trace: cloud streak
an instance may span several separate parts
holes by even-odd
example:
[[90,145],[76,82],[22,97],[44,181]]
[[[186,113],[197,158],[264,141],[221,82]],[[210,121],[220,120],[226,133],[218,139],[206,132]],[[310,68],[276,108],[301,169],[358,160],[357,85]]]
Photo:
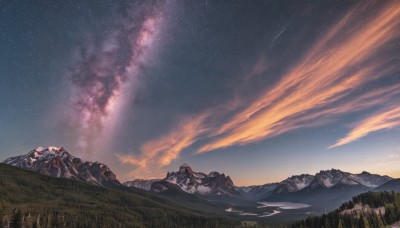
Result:
[[332,148],[344,145],[350,143],[368,135],[373,132],[384,130],[391,129],[395,127],[400,126],[400,108],[399,104],[389,108],[381,111],[367,118],[359,123],[344,137],[340,139],[333,145],[328,148]]
[[[373,55],[378,53],[379,49],[393,39],[399,36],[398,21],[400,14],[400,8],[397,2],[382,9],[376,17],[370,19],[365,23],[361,23],[364,7],[352,10],[327,33],[303,58],[298,65],[282,77],[281,81],[249,106],[219,128],[217,132],[221,137],[200,148],[197,153],[202,153],[235,145],[242,145],[262,140],[304,126],[298,124],[299,118],[309,121],[313,120],[309,115],[310,111],[315,115],[330,114],[326,112],[329,106],[346,98],[353,94],[355,90],[390,73],[385,69],[393,60],[390,56],[372,60]],[[349,111],[343,108],[342,112]]]
[[146,168],[150,163],[154,163],[158,165],[163,166],[170,164],[170,162],[178,157],[181,151],[194,143],[201,135],[210,130],[210,128],[205,126],[206,119],[208,118],[210,113],[203,113],[193,118],[183,120],[177,127],[181,131],[172,131],[171,133],[154,140],[148,142],[144,144],[141,148],[141,155],[138,159],[130,155],[125,156],[121,155],[117,155],[118,159],[124,164],[129,164],[143,168]]
[[[251,102],[239,99],[217,108],[207,110],[196,115],[187,116],[169,132],[163,136],[145,143],[140,149],[140,154],[134,157],[117,155],[121,163],[127,163],[143,168],[148,167],[150,163],[162,166],[168,165],[172,160],[177,159],[182,151],[189,148],[197,154],[205,153],[232,146],[249,144],[279,135],[300,128],[320,126],[328,123],[343,115],[373,107],[378,107],[385,103],[400,99],[400,84],[389,85],[383,85],[367,90],[362,90],[377,81],[399,71],[399,67],[394,56],[385,52],[385,47],[400,36],[399,19],[400,21],[400,3],[394,0],[376,10],[377,6],[373,4],[362,4],[349,11],[313,45],[307,53],[299,60],[297,64],[287,70],[276,84],[267,89]],[[375,124],[366,125],[373,131],[390,128],[399,125],[393,112],[376,116]],[[355,133],[339,141],[337,146],[342,143],[350,142],[358,136],[363,137],[362,130],[354,129]],[[256,64],[256,74],[262,74],[267,70],[264,58]],[[390,115],[391,124],[381,122]],[[194,144],[200,141],[202,145],[198,148],[194,148]],[[253,70],[247,74],[254,74]]]

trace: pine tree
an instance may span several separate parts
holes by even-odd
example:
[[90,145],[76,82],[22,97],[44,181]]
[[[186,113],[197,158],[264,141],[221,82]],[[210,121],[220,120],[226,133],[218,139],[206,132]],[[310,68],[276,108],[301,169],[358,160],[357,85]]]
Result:
[[0,225],[3,219],[3,214],[5,213],[3,207],[4,207],[2,202],[0,202]]
[[384,223],[381,216],[377,216],[378,227],[385,227]]
[[341,218],[339,218],[339,221],[338,228],[344,228],[344,226]]
[[48,215],[47,218],[46,227],[51,228],[52,226],[52,219],[51,215]]
[[15,208],[13,219],[13,221],[11,226],[14,228],[21,228],[22,226],[22,220],[23,216],[20,210],[16,209]]
[[362,214],[361,213],[360,219],[362,227],[366,228],[370,228],[370,225],[368,221],[368,218]]

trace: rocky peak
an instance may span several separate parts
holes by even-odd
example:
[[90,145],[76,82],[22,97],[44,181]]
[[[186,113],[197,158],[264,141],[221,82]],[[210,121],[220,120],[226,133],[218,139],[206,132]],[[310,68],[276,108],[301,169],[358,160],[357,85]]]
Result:
[[180,166],[179,171],[181,173],[192,173],[190,174],[194,173],[190,166],[185,163],[184,164]]
[[166,177],[163,181],[165,181],[178,186],[182,190],[189,193],[195,193],[205,195],[210,195],[214,194],[218,195],[233,194],[237,193],[232,181],[229,176],[225,176],[225,174],[221,174],[217,172],[212,172],[208,175],[201,172],[197,172],[193,171],[189,165],[183,164],[177,172],[169,172]]
[[17,167],[38,172],[45,175],[64,178],[81,180],[95,184],[102,185],[111,181],[112,182],[119,183],[114,173],[104,164],[97,162],[82,161],[80,158],[76,158],[71,155],[62,147],[49,146],[48,148],[38,147],[27,154],[6,159],[3,163]]
[[280,183],[279,183],[274,191],[274,193],[279,194],[284,194],[292,192],[298,191],[305,188],[310,185],[311,182],[313,181],[314,177],[313,175],[306,174],[303,174],[299,175],[294,175],[286,179]]
[[330,170],[323,170],[316,174],[315,178],[311,184],[310,183],[310,188],[315,188],[319,187],[326,188],[331,188],[339,184],[350,185],[359,185],[359,183],[351,178],[350,177],[350,173],[347,173],[342,171],[338,169],[332,169]]

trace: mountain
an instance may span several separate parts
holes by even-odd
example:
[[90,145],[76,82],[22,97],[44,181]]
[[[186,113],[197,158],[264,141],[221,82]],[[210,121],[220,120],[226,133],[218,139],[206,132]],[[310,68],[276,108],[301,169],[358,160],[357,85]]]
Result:
[[[294,190],[290,192],[287,191],[282,194],[276,190],[270,195],[262,199],[262,201],[276,201],[293,202],[306,203],[320,208],[316,210],[332,210],[341,205],[340,204],[349,200],[354,196],[369,191],[374,190],[377,185],[391,180],[391,178],[387,176],[382,176],[365,172],[358,174],[353,174],[336,169],[329,170],[322,170],[313,176],[307,175],[307,181],[300,182],[301,189],[291,188]],[[292,185],[302,178],[295,178],[293,182],[285,180],[284,183],[293,183],[287,186],[294,186]]]
[[[141,191],[126,187],[118,189],[107,188],[80,181],[62,178],[57,178],[31,171],[21,169],[4,164],[0,164],[0,227],[121,227],[237,227],[241,224],[231,218],[217,216],[209,210],[200,211],[184,205],[159,196],[153,193]],[[16,226],[15,218],[20,218],[20,226]],[[14,224],[7,226],[10,220],[14,220]]]
[[273,194],[285,194],[298,191],[303,189],[309,185],[313,181],[315,177],[311,175],[307,174],[303,174],[301,175],[296,175],[288,178],[278,184],[276,188],[273,192]]
[[126,182],[123,184],[129,187],[134,187],[146,190],[150,190],[156,192],[160,192],[179,189],[186,193],[204,195],[210,196],[213,195],[219,196],[226,195],[240,195],[239,191],[234,185],[232,181],[229,176],[225,176],[225,174],[221,174],[217,172],[213,172],[206,174],[199,172],[194,172],[190,166],[186,164],[182,164],[177,172],[168,172],[165,178],[160,180],[155,179],[151,180],[142,180],[140,179]]
[[390,177],[385,175],[385,176],[378,175],[376,174],[372,174],[365,171],[359,174],[348,174],[350,178],[359,183],[367,187],[375,188],[384,184],[387,182],[391,181],[393,178]]
[[[166,204],[172,203],[197,210],[201,213],[214,213],[220,216],[235,216],[228,209],[239,211],[247,219],[260,219],[265,217],[251,217],[256,215],[260,215],[271,209],[260,207],[258,203],[278,202],[301,203],[309,205],[309,208],[303,210],[299,215],[297,211],[291,212],[283,212],[279,215],[272,214],[275,221],[286,221],[286,216],[297,216],[296,219],[301,219],[306,217],[309,209],[316,215],[337,207],[342,203],[347,201],[355,195],[368,191],[395,190],[399,189],[400,181],[384,176],[363,172],[359,174],[353,174],[335,169],[321,171],[314,175],[304,174],[291,176],[278,183],[272,183],[256,186],[236,187],[229,176],[215,171],[208,174],[193,171],[191,167],[186,164],[181,165],[178,171],[169,172],[164,179],[140,180],[130,181],[120,184],[115,175],[106,165],[96,162],[83,161],[69,154],[64,148],[52,147],[44,148],[38,147],[27,154],[6,159],[3,163],[20,168],[35,171],[37,175],[42,174],[60,178],[57,187],[64,188],[62,182],[68,187],[72,181],[83,184],[94,184],[99,186],[90,185],[95,189],[113,184],[119,187],[111,189],[122,192],[132,193]],[[41,184],[39,186],[28,184],[31,189],[42,189],[47,187]],[[0,185],[13,184],[11,182],[0,179]],[[120,204],[125,196],[116,196],[121,202],[115,202]],[[111,188],[103,188],[107,192]],[[142,189],[147,191],[140,191],[136,189]],[[68,204],[73,201],[67,200]],[[104,202],[100,204],[104,206]],[[275,213],[271,211],[267,213]]]
[[389,181],[376,188],[376,190],[381,191],[393,191],[400,192],[400,179],[393,179]]
[[237,187],[241,193],[243,195],[248,198],[257,200],[257,199],[261,197],[265,197],[273,193],[273,192],[279,184],[280,183],[267,183],[269,184],[259,185],[250,186],[242,187]]
[[177,185],[184,191],[190,193],[197,193],[203,195],[215,194],[216,195],[223,195],[227,194],[229,195],[238,193],[232,181],[229,176],[226,176],[217,172],[212,172],[207,175],[203,173],[199,172],[194,172],[188,165],[184,164],[180,167],[178,172],[172,172],[167,174],[165,180],[169,182]]
[[305,189],[305,191],[310,191],[314,189],[320,188],[324,188],[328,189],[333,187],[337,185],[344,185],[353,186],[355,185],[364,186],[350,178],[350,174],[342,171],[340,170],[333,169],[331,170],[324,170],[317,173],[312,181]]
[[84,161],[71,155],[62,147],[60,148],[51,146],[46,148],[39,147],[29,152],[28,154],[9,158],[2,162],[9,165],[20,168],[38,172],[45,175],[63,178],[80,180],[98,185],[118,185],[119,183],[114,173],[105,165],[101,163]]
[[151,179],[147,180],[143,179],[137,179],[133,181],[127,181],[122,184],[128,187],[132,187],[148,191],[151,190],[151,185],[155,182],[162,180],[160,179]]
[[387,182],[393,179],[387,176],[382,176],[375,174],[371,174],[365,171],[359,174],[353,174],[339,170],[335,169],[330,169],[332,170],[327,170],[321,171],[315,175],[315,177],[311,183],[305,188],[306,192],[316,188],[331,188],[335,186],[351,186],[355,187],[355,186],[363,188],[374,188]]
[[347,200],[352,196],[375,188],[391,180],[392,178],[375,174],[364,172],[357,174],[353,174],[336,169],[327,170],[323,170],[314,175],[306,174],[294,175],[278,183],[269,183],[262,185],[239,187],[235,187],[229,176],[216,172],[212,172],[208,174],[193,171],[191,167],[184,163],[177,172],[169,172],[163,180],[137,180],[124,183],[125,185],[152,191],[156,192],[171,191],[175,192],[179,189],[187,193],[208,196],[233,196],[244,197],[251,201],[264,200],[287,200],[309,202],[315,203],[319,200],[323,201],[330,200]]

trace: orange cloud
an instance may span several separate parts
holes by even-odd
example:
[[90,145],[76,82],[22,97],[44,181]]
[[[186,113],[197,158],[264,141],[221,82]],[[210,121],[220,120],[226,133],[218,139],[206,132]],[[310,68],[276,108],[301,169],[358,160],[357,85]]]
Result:
[[178,157],[181,151],[191,145],[205,132],[209,130],[204,123],[210,113],[206,112],[192,118],[188,118],[183,121],[172,131],[168,134],[157,139],[145,143],[141,148],[141,154],[137,158],[130,155],[117,155],[117,157],[122,164],[129,164],[143,168],[147,168],[149,164],[159,166],[165,166]]
[[145,160],[149,160],[153,159],[157,156],[157,163],[163,166],[168,165],[172,160],[177,158],[182,150],[193,144],[198,138],[202,134],[210,129],[204,125],[205,120],[209,115],[209,113],[204,113],[197,116],[192,119],[187,119],[181,123],[178,127],[179,131],[174,131],[158,139],[145,143],[141,148],[141,150]]
[[143,167],[145,166],[145,162],[143,160],[139,160],[135,158],[131,155],[124,155],[116,154],[117,157],[119,161],[123,164],[129,164],[135,166]]
[[387,71],[381,71],[392,59],[383,57],[372,61],[371,57],[379,51],[381,47],[399,35],[400,5],[397,1],[381,10],[377,16],[362,23],[360,21],[363,12],[359,8],[350,12],[309,51],[298,65],[282,77],[281,81],[270,90],[266,92],[246,109],[227,122],[217,131],[222,137],[200,148],[197,153],[201,153],[234,145],[241,145],[257,141],[298,128],[296,118],[290,118],[296,116],[310,121],[313,119],[307,117],[308,112],[319,108],[324,113],[327,106],[348,96],[358,88],[368,83],[384,76]]
[[[141,148],[141,153],[138,158],[126,157],[119,161],[145,168],[149,162],[162,166],[168,165],[174,159],[178,158],[181,152],[201,138],[210,141],[197,150],[198,154],[236,145],[242,145],[266,139],[295,129],[322,125],[341,115],[391,102],[400,95],[400,83],[363,92],[358,91],[363,87],[399,70],[398,64],[392,64],[396,60],[382,49],[389,43],[400,36],[400,2],[393,1],[371,14],[374,5],[363,4],[350,11],[327,32],[300,60],[297,64],[281,77],[280,81],[260,95],[257,99],[249,104],[240,99],[235,100],[218,108],[208,110],[191,118],[187,117],[168,133],[160,138],[145,143]],[[260,73],[265,70],[265,60],[259,60],[255,66],[256,72]],[[255,74],[253,69],[249,74]]]
[[394,106],[369,117],[358,124],[343,138],[339,139],[335,144],[328,148],[332,148],[344,145],[359,139],[373,132],[382,130],[389,129],[400,126],[400,108],[399,104]]

